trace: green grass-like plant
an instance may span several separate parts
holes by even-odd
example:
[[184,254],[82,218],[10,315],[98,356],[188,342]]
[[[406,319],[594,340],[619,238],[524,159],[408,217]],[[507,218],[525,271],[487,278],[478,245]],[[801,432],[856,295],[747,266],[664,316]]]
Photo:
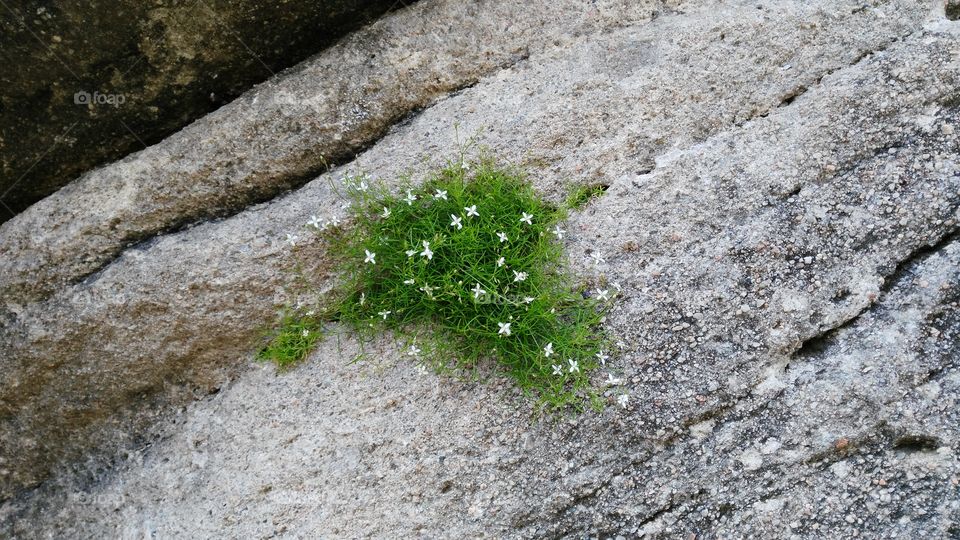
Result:
[[[602,350],[606,341],[600,327],[607,301],[577,289],[567,269],[561,242],[566,209],[541,201],[521,171],[485,160],[469,163],[457,159],[433,174],[418,188],[407,184],[396,194],[362,176],[346,179],[341,194],[350,201],[349,218],[343,226],[313,225],[321,229],[341,282],[325,313],[361,336],[371,337],[387,331],[398,337],[407,356],[440,372],[475,373],[482,362],[495,361],[522,390],[552,410],[600,403],[589,376],[606,357]],[[276,360],[305,356],[304,341],[295,338],[313,336],[300,319],[288,317],[273,342],[260,355]]]
[[570,189],[566,201],[566,207],[573,209],[579,209],[586,205],[589,201],[602,195],[606,190],[608,186],[598,183],[592,184],[574,184]]

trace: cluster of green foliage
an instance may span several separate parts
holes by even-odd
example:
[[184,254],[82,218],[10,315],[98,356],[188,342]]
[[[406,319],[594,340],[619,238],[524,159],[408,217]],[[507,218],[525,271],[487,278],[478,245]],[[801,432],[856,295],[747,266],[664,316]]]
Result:
[[[485,160],[469,163],[458,160],[435,172],[419,188],[408,185],[394,193],[362,176],[346,179],[341,194],[349,200],[349,218],[343,227],[324,227],[322,232],[340,280],[334,299],[329,301],[324,318],[338,321],[363,338],[372,338],[387,330],[399,338],[407,355],[440,372],[471,373],[482,362],[493,360],[526,393],[551,410],[600,404],[589,377],[603,357],[604,338],[600,327],[606,303],[573,287],[560,240],[566,209],[543,202],[520,171]],[[313,318],[286,317],[274,340],[260,354],[281,364],[303,357],[320,333]],[[576,194],[568,200],[583,204],[584,195]]]

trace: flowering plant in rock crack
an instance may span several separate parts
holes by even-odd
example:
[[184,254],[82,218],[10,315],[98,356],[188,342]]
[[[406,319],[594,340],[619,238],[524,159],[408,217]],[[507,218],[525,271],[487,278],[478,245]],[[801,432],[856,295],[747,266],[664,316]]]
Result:
[[402,341],[405,354],[438,371],[469,373],[482,362],[495,360],[510,379],[547,409],[602,405],[589,376],[608,358],[604,351],[606,340],[600,325],[613,297],[608,290],[589,292],[577,289],[566,269],[561,240],[566,232],[561,226],[567,209],[542,202],[521,172],[486,160],[470,163],[458,160],[435,172],[421,187],[408,185],[393,193],[363,176],[347,178],[338,190],[347,199],[348,218],[342,228],[312,216],[307,226],[325,237],[340,278],[335,299],[329,302],[326,314],[366,338],[389,330]]

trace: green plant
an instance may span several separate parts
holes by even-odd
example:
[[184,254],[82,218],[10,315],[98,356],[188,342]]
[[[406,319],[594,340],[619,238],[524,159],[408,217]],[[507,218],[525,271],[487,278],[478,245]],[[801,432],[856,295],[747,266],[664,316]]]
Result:
[[566,201],[566,207],[573,209],[578,209],[584,206],[592,199],[600,196],[605,192],[608,186],[598,183],[593,184],[575,184],[570,189]]
[[[339,277],[338,296],[327,307],[326,317],[337,320],[364,338],[389,330],[402,341],[407,355],[441,372],[471,373],[483,361],[495,360],[519,387],[549,409],[600,404],[589,374],[606,360],[601,323],[609,298],[607,290],[592,296],[572,286],[573,280],[567,272],[561,242],[566,209],[542,202],[521,172],[484,159],[470,164],[458,160],[435,172],[419,188],[406,184],[397,194],[373,185],[364,175],[345,180],[343,196],[350,200],[348,226],[321,226],[315,217],[310,223],[322,231]],[[286,339],[297,331],[295,326],[277,335]]]
[[322,336],[322,330],[320,322],[311,314],[307,315],[301,315],[295,312],[289,311],[281,319],[277,330],[271,333],[269,343],[258,352],[257,359],[264,361],[273,361],[282,369],[286,369],[305,359],[316,343]]

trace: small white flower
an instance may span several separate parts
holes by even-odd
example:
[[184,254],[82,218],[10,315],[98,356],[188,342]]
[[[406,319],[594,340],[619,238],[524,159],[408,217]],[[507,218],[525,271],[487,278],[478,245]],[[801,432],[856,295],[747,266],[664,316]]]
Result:
[[451,214],[451,221],[452,219],[450,226],[455,227],[459,230],[463,228],[462,222],[462,218],[458,216]]
[[500,257],[497,262],[497,266],[500,267],[504,266],[505,262],[505,258],[504,257]]
[[409,279],[403,281],[404,284],[411,285],[415,283],[415,280],[413,279]]
[[613,282],[612,285],[617,292],[622,292],[622,287],[619,282]]
[[405,253],[408,257],[412,257],[416,255],[417,253],[418,252],[414,249],[412,250],[406,250]]
[[532,214],[528,214],[524,212],[522,212],[522,217],[520,218],[520,222],[524,222],[528,224],[528,225],[532,225],[532,221],[531,220],[533,216]]
[[299,237],[288,233],[287,235],[286,233],[286,241],[293,247],[295,247],[297,242],[299,239]]
[[433,254],[433,253],[430,248],[430,243],[427,241],[423,241],[423,245],[424,249],[420,254],[422,256],[427,257],[428,260],[432,260]]
[[340,225],[340,218],[337,216],[335,216],[331,219],[330,224],[334,226],[336,226],[335,227]]
[[511,323],[504,323],[498,322],[499,330],[497,335],[502,335],[511,336]]
[[608,297],[609,291],[610,290],[597,290],[597,299],[601,301],[605,301],[609,299]]
[[553,353],[553,346],[552,342],[550,342],[544,347],[544,351],[545,357],[550,357]]
[[413,205],[411,204],[418,198],[412,194],[410,190],[406,190],[406,196],[403,200],[409,205]]
[[389,218],[391,214],[392,213],[390,209],[384,206],[383,209],[382,217],[385,218]]
[[570,359],[568,359],[569,368],[569,372],[572,373],[576,372],[580,372],[580,369],[577,361]]
[[486,294],[486,291],[482,289],[480,284],[478,282],[475,287],[472,290],[474,294],[474,298],[478,300],[480,296]]
[[629,403],[629,395],[627,394],[621,394],[617,399],[618,404],[623,408],[627,408]]
[[529,275],[525,272],[521,272],[513,271],[514,275],[514,282],[521,282],[526,280],[528,276]]
[[378,314],[384,319],[382,320],[386,320],[388,315],[392,313],[391,311],[387,310],[383,311],[378,312]]
[[435,199],[439,199],[448,200],[447,193],[447,191],[443,190],[437,189],[433,195]]
[[556,225],[552,232],[557,238],[562,240],[566,231],[557,226]]
[[322,224],[320,219],[316,215],[312,215],[310,220],[307,223],[307,225],[312,227],[316,229],[320,229],[322,228]]
[[608,374],[608,378],[606,382],[607,386],[615,386],[621,384],[622,380],[613,376],[613,374]]
[[525,304],[529,304],[533,302],[535,299],[536,298],[532,297],[527,296],[529,297],[524,297],[523,301]]
[[308,337],[309,335],[309,331],[306,329],[305,328],[302,332],[302,336],[304,337]]
[[470,164],[466,162],[461,162],[461,166],[460,164],[462,170],[467,171],[470,169]]
[[350,208],[352,203],[349,201],[347,202],[346,202],[341,205],[341,209],[343,209],[345,210]]
[[601,364],[601,365],[605,366],[605,363],[608,358],[609,360],[609,356],[603,353],[603,351],[599,351],[596,355]]
[[375,260],[376,254],[367,250],[365,250],[365,258],[364,263],[376,264]]
[[359,303],[362,307],[365,303],[365,294],[366,293],[362,292],[361,295],[359,302]]
[[425,284],[424,286],[420,288],[421,291],[427,294],[427,296],[431,299],[433,299],[433,291],[437,289],[436,288]]
[[421,351],[416,345],[417,344],[412,344],[409,348],[407,355],[415,357],[419,355]]
[[554,375],[563,375],[562,366],[560,365],[553,364],[552,366]]
[[598,253],[600,252],[593,252],[590,256],[593,260],[594,264],[600,265],[599,264],[605,263],[605,259]]
[[361,192],[366,192],[368,189],[368,185],[365,181],[361,180],[358,185],[357,183],[356,189]]
[[507,235],[503,232],[498,232],[496,233],[501,243],[507,242],[509,240],[508,239]]
[[474,216],[479,216],[476,205],[473,205],[469,207],[464,207],[464,209],[467,213],[467,217]]

